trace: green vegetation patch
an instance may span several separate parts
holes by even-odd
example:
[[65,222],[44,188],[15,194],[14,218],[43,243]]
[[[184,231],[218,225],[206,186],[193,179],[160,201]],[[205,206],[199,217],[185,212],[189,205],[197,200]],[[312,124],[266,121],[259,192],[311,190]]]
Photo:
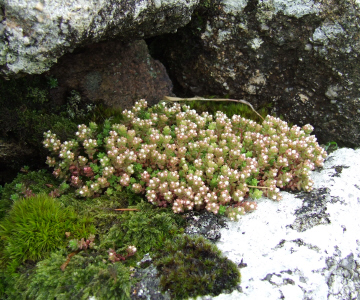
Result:
[[70,232],[73,237],[87,237],[90,233],[94,233],[95,229],[91,224],[91,220],[86,218],[81,218],[70,208],[65,208],[55,199],[44,194],[40,194],[35,196],[18,200],[14,204],[10,211],[0,223],[0,238],[2,242],[0,252],[2,263],[6,264],[11,261],[10,265],[13,270],[20,264],[27,260],[31,260],[35,261],[43,258],[51,252],[65,246],[66,232]]
[[[130,299],[131,277],[131,273],[130,268],[120,263],[112,263],[106,260],[104,256],[99,255],[95,255],[89,252],[81,252],[73,257],[63,272],[60,267],[66,260],[67,255],[65,251],[61,250],[56,252],[52,253],[50,257],[38,263],[35,272],[30,277],[27,285],[23,294],[15,296],[14,299],[25,299],[48,300],[55,299],[59,300],[76,299],[89,299],[92,295],[98,300],[108,300],[112,299],[117,300]],[[27,277],[24,275],[18,279],[18,283]]]
[[186,235],[182,235],[166,242],[164,247],[155,258],[155,263],[160,273],[160,281],[163,291],[169,290],[173,299],[183,299],[205,295],[218,295],[225,290],[233,289],[240,281],[240,274],[235,264],[226,258],[223,257],[219,249],[201,236],[194,238]]
[[148,203],[142,202],[136,206],[137,211],[132,211],[124,212],[119,215],[119,224],[114,225],[101,243],[101,247],[108,248],[114,248],[124,251],[128,245],[134,245],[138,250],[137,254],[139,258],[148,252],[152,253],[162,248],[166,240],[172,239],[175,234],[182,232],[181,227],[186,222],[178,215],[174,215],[170,209],[159,209]]
[[[79,124],[75,139],[63,142],[50,130],[44,134],[43,145],[52,153],[47,158],[47,164],[55,169],[53,174],[77,189],[76,194],[84,198],[97,197],[103,194],[111,196],[118,191],[125,190],[144,195],[149,202],[160,207],[172,206],[173,212],[178,213],[190,210],[206,209],[217,215],[221,205],[228,207],[226,214],[232,219],[236,219],[245,213],[253,211],[256,207],[256,202],[245,200],[249,195],[253,200],[264,196],[277,201],[281,199],[280,189],[286,189],[311,191],[314,187],[309,171],[322,166],[327,155],[324,149],[318,145],[316,138],[309,134],[314,130],[311,125],[289,127],[287,123],[277,118],[269,116],[260,124],[235,114],[230,118],[222,112],[218,111],[213,115],[205,112],[200,115],[186,105],[160,103],[148,109],[146,100],[139,100],[131,110],[123,110],[123,124],[112,124],[109,119],[100,127],[92,122],[88,125]],[[239,107],[237,102],[233,109],[234,114]]]
[[[225,101],[223,102],[211,101],[211,98],[218,98],[214,96],[215,97],[209,97],[209,101],[184,101],[183,103],[196,111],[199,115],[205,112],[215,115],[216,111],[220,111],[226,114],[229,119],[234,115],[239,115],[244,118],[245,118],[261,123],[262,119],[247,105],[242,103],[227,102]],[[268,115],[272,104],[268,104],[263,106],[257,110],[260,115],[264,118]]]
[[97,228],[97,234],[102,235],[108,232],[111,227],[116,224],[120,223],[119,217],[122,213],[120,211],[116,211],[116,209],[128,207],[129,200],[128,196],[118,192],[110,196],[104,195],[98,198],[90,198],[85,201],[82,199],[78,199],[73,193],[69,193],[62,196],[57,200],[66,206],[66,207],[70,207],[76,211],[79,215],[93,219],[92,220],[92,224]]
[[4,188],[2,190],[0,201],[0,219],[2,219],[10,208],[14,201],[19,199],[23,197],[27,197],[35,194],[44,193],[49,194],[56,186],[60,185],[60,181],[54,178],[50,173],[45,170],[41,170],[37,171],[31,171],[27,173],[18,173],[17,177],[10,183],[5,184]]

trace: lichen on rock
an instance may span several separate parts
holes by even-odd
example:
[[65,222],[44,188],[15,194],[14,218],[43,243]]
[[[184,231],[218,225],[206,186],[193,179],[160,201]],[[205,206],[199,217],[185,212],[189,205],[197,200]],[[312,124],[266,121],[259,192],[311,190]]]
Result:
[[177,95],[222,95],[237,99],[245,99],[258,108],[270,102],[273,106],[272,112],[283,116],[286,120],[300,125],[308,122],[314,125],[316,135],[321,142],[335,140],[342,145],[353,146],[360,144],[360,121],[356,114],[360,113],[359,38],[359,3],[347,0],[337,2],[301,0],[293,1],[286,0],[264,1],[227,1],[214,2],[214,8],[209,10],[199,9],[195,11],[196,18],[175,34],[160,38],[157,46],[166,48],[164,62],[169,66],[169,75],[173,80]]
[[3,16],[1,22],[1,29],[3,33],[0,44],[0,58],[1,72],[3,76],[12,76],[19,73],[38,74],[48,70],[64,54],[72,51],[79,46],[119,36],[124,40],[132,40],[175,31],[180,27],[186,25],[190,20],[194,7],[198,4],[198,0],[184,1],[186,0],[162,1],[158,0],[154,2],[136,0],[128,1],[117,1],[113,0],[101,1],[72,0],[65,2],[58,0],[53,1],[47,0],[42,2],[35,0],[25,1],[21,0],[11,1],[2,1]]

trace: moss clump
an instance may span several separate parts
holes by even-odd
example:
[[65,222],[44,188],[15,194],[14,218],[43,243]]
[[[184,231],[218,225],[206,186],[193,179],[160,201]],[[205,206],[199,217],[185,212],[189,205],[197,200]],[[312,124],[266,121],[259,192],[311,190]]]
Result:
[[[214,115],[218,110],[226,114],[229,119],[234,115],[238,115],[244,118],[252,120],[257,122],[261,124],[262,120],[260,118],[248,105],[240,103],[228,102],[211,101],[211,98],[209,98],[209,101],[184,101],[184,104],[188,105],[192,109],[196,110],[199,115],[204,112],[208,112]],[[264,106],[257,110],[260,115],[264,118],[268,115],[269,108],[271,107],[271,104]],[[224,98],[222,97],[215,97],[218,98]]]
[[240,281],[240,274],[235,264],[226,258],[222,257],[220,250],[215,246],[202,237],[198,237],[194,238],[186,235],[175,237],[175,240],[166,242],[164,248],[155,257],[155,263],[160,273],[160,283],[164,291],[169,291],[174,299],[183,299],[205,295],[218,295],[225,290],[233,289]]
[[119,211],[114,210],[121,208],[126,208],[129,206],[129,202],[138,201],[139,195],[134,194],[134,197],[123,192],[117,192],[110,196],[104,195],[97,198],[90,198],[85,201],[82,199],[77,199],[74,193],[70,193],[60,196],[58,199],[58,201],[65,205],[64,206],[73,208],[77,213],[87,217],[91,218],[93,224],[97,230],[97,234],[102,235],[107,233],[113,225],[119,225],[122,221],[118,218],[122,213]]
[[58,186],[61,182],[53,177],[51,173],[50,173],[45,170],[40,170],[38,171],[31,171],[27,173],[19,173],[15,179],[11,183],[7,183],[2,190],[0,201],[0,220],[4,217],[6,213],[11,207],[14,201],[15,200],[20,198],[26,196],[26,193],[36,194],[43,193],[49,194],[54,188],[54,187]]
[[27,260],[31,260],[35,261],[45,257],[51,252],[66,246],[65,241],[65,232],[70,232],[74,238],[81,237],[87,237],[90,233],[94,233],[95,229],[91,224],[91,220],[85,218],[81,219],[71,208],[65,208],[55,199],[50,197],[45,194],[40,194],[33,197],[25,198],[16,201],[10,211],[0,223],[0,238],[3,242],[0,248],[0,258],[3,264],[7,265],[9,270],[15,270],[17,266]]
[[[95,248],[82,251],[72,257],[64,272],[60,271],[60,266],[66,262],[69,252],[64,249],[51,253],[50,257],[38,263],[35,268],[30,266],[24,271],[23,265],[19,267],[15,273],[8,272],[0,277],[3,281],[3,287],[0,286],[0,297],[2,288],[4,289],[3,294],[12,299],[62,299],[71,299],[75,298],[86,299],[93,295],[98,299],[128,299],[131,284],[130,279],[130,267],[147,252],[154,253],[162,248],[166,240],[171,240],[173,236],[182,232],[181,227],[186,222],[178,215],[174,215],[171,209],[159,209],[146,202],[139,203],[136,207],[137,211],[113,211],[118,202],[108,196],[92,199],[86,201],[71,199],[70,194],[59,197],[56,201],[61,201],[77,211],[83,209],[83,214],[87,216],[94,216],[97,212],[102,216],[94,219],[99,237],[100,243],[96,242]],[[112,248],[119,254],[126,256],[126,250],[129,245],[135,245],[138,250],[136,254],[121,262],[110,263],[108,249]],[[110,223],[112,227],[108,230]],[[103,202],[103,209],[100,208]]]
[[122,115],[123,109],[120,107],[108,107],[102,103],[98,103],[95,108],[92,112],[88,119],[89,122],[94,122],[97,124],[103,124],[107,120],[111,120],[112,123],[122,123],[123,119]]
[[[63,299],[88,299],[93,295],[97,300],[120,299],[130,299],[131,277],[130,268],[120,263],[112,263],[106,260],[105,255],[100,255],[90,252],[81,252],[73,256],[63,272],[59,267],[66,261],[67,253],[61,250],[56,252],[52,253],[50,257],[38,263],[31,276],[25,274],[21,275],[16,281],[17,290],[13,289],[8,295],[12,299],[34,299],[38,300]],[[26,283],[25,287],[22,282]],[[20,295],[19,291],[22,291]]]
[[124,251],[128,245],[134,245],[137,249],[138,258],[149,252],[152,253],[162,248],[166,240],[171,239],[176,234],[182,232],[181,227],[185,221],[178,215],[174,215],[170,209],[159,209],[148,203],[142,202],[136,206],[137,211],[122,212],[119,216],[119,224],[114,225],[110,230],[101,243],[101,247],[106,248],[115,247],[117,249]]

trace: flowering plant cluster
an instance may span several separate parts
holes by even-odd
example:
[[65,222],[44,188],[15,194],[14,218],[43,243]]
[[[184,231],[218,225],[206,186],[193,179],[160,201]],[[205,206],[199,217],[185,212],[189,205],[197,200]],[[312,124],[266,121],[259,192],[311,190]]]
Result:
[[172,205],[173,212],[178,213],[188,210],[205,208],[216,214],[221,206],[228,206],[227,213],[232,220],[257,208],[255,200],[263,195],[275,200],[281,200],[280,188],[302,189],[311,192],[313,183],[309,177],[310,170],[322,166],[327,153],[318,144],[315,136],[310,135],[313,129],[311,125],[289,127],[287,123],[275,117],[267,116],[261,125],[237,115],[229,119],[223,112],[217,112],[214,116],[205,112],[200,115],[185,105],[160,103],[149,109],[145,100],[139,100],[132,109],[123,111],[123,124],[111,124],[108,120],[101,131],[95,123],[79,125],[75,140],[62,142],[50,131],[44,133],[44,146],[51,151],[52,156],[47,158],[47,164],[55,169],[53,174],[68,181],[73,186],[77,188],[77,194],[83,197],[97,196],[104,192],[108,194],[125,187],[136,193],[145,193],[147,200],[157,206]]
[[115,253],[117,252],[113,249],[111,247],[108,251],[109,256],[108,258],[110,261],[114,263],[118,261],[124,261],[129,257],[135,255],[136,251],[137,253],[137,249],[135,246],[131,245],[129,245],[126,250],[127,254],[128,255],[122,256],[121,254]]
[[[92,249],[95,245],[95,236],[94,234],[90,234],[90,236],[85,240],[83,237],[81,240],[77,239],[73,239],[69,241],[69,248],[74,251],[77,250],[85,250],[89,248]],[[67,231],[66,235],[69,236],[71,235]]]

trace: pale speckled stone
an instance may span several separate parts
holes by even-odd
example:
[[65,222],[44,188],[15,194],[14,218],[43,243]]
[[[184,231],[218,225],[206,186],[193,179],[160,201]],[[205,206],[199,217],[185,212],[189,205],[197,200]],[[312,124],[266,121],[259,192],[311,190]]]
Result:
[[199,0],[158,0],[154,1],[140,0],[125,1],[107,0],[90,1],[84,0],[45,0],[40,2],[36,0],[4,0],[2,5],[6,16],[1,23],[4,34],[4,41],[0,47],[0,62],[1,72],[6,76],[11,76],[20,72],[32,74],[38,74],[48,70],[64,53],[69,52],[79,46],[108,39],[117,36],[125,40],[132,40],[175,31],[180,27],[186,25],[191,19],[191,15]]
[[273,300],[282,298],[294,300],[311,299],[323,300],[332,299],[343,300],[358,299],[360,286],[359,271],[355,266],[360,264],[360,222],[358,217],[360,213],[360,180],[358,173],[360,166],[360,150],[343,148],[330,155],[325,163],[324,168],[311,174],[315,189],[328,188],[326,211],[329,215],[330,223],[317,225],[301,232],[291,229],[290,225],[296,220],[295,211],[303,205],[303,201],[291,194],[282,191],[283,200],[276,202],[263,198],[258,204],[258,209],[254,212],[241,218],[238,222],[228,222],[229,229],[221,229],[221,238],[217,245],[227,257],[237,263],[246,263],[247,267],[241,269],[242,281],[242,293],[235,291],[230,294],[224,294],[211,298],[218,300],[249,300],[264,299]]
[[222,2],[224,5],[224,11],[228,13],[237,13],[245,8],[248,3],[248,1],[246,0],[223,0]]

